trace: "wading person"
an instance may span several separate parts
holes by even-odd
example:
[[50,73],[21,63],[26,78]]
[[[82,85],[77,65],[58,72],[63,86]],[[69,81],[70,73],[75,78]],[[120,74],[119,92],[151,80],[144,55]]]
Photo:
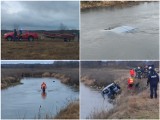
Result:
[[45,91],[45,90],[47,87],[45,82],[44,81],[41,85],[41,88],[44,93]]
[[148,76],[147,87],[149,83],[150,85],[150,97],[152,100],[153,96],[156,98],[157,98],[157,88],[159,80],[159,77],[155,70],[152,68],[150,68],[150,74]]

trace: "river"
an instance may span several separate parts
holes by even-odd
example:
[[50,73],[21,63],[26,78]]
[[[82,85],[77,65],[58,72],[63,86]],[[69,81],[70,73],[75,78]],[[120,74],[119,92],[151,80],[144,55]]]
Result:
[[[125,60],[141,60],[145,59],[150,60],[155,60],[159,58],[159,3],[157,2],[143,2],[138,5],[134,5],[130,7],[113,7],[105,8],[91,9],[85,10],[81,12],[81,59],[84,60],[92,60],[90,59],[99,60]],[[123,29],[118,29],[123,27],[124,26],[129,26],[129,28],[134,28],[134,31],[124,32],[121,31]],[[104,30],[107,29],[109,30]]]
[[[60,80],[59,80],[52,78],[25,78],[20,81],[24,84],[13,86],[15,87],[10,87],[1,91],[1,118],[4,119],[27,119],[42,118],[46,118],[46,115],[53,118],[61,109],[65,107],[71,102],[79,99],[79,92],[72,88],[66,85],[61,83]],[[44,81],[47,85],[47,87],[46,94],[41,94],[41,83]]]
[[86,86],[82,83],[81,82],[80,89],[80,99],[81,97],[80,102],[80,118],[83,119],[89,118],[92,117],[93,114],[99,112],[103,111],[107,111],[111,109],[112,107],[113,109],[113,104],[109,103],[107,98],[105,99],[104,100],[100,92],[90,88]]

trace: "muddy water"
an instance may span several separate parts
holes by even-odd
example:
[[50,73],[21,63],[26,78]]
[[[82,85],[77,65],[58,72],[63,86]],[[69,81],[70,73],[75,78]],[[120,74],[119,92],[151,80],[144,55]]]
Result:
[[112,107],[113,109],[113,105],[107,101],[109,100],[107,99],[104,100],[102,96],[99,91],[96,91],[86,86],[82,83],[81,82],[80,91],[81,89],[80,94],[81,99],[80,103],[81,107],[80,108],[80,115],[81,119],[90,118],[94,113],[101,112],[103,110],[107,111],[111,109]]
[[[159,3],[157,2],[145,2],[131,7],[115,8],[109,8],[91,9],[83,11],[82,10],[81,17],[81,59],[92,59],[96,60],[109,59],[113,60],[116,59],[130,59],[134,60],[139,59],[158,59],[159,55],[159,49],[158,51],[159,45]],[[123,32],[122,26],[127,26],[130,28],[134,28],[134,31],[128,32],[129,31]],[[106,30],[103,29],[108,29]]]
[[[46,115],[54,117],[60,109],[61,109],[67,106],[70,102],[79,98],[79,93],[73,89],[63,84],[59,80],[52,78],[25,78],[20,81],[24,84],[13,87],[11,87],[7,89],[1,91],[1,103],[2,107],[1,110],[2,119],[20,119],[24,118],[28,119],[32,118],[45,118]],[[44,80],[45,81],[47,85],[47,89],[46,94],[47,95],[41,94],[41,90],[40,88],[41,84]]]

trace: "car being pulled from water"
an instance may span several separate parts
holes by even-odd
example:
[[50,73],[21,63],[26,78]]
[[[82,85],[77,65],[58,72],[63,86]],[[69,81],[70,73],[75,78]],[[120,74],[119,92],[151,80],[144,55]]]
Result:
[[115,95],[119,94],[121,91],[121,89],[119,85],[115,83],[112,83],[110,84],[103,89],[101,93],[104,99],[106,95],[109,99],[114,99],[115,97]]
[[[38,34],[34,32],[24,31],[22,31],[22,34],[18,34],[17,32],[17,35],[16,40],[24,40],[33,41],[34,39],[38,39]],[[9,41],[15,40],[14,39],[14,32],[9,32],[4,34],[4,39],[8,40]]]

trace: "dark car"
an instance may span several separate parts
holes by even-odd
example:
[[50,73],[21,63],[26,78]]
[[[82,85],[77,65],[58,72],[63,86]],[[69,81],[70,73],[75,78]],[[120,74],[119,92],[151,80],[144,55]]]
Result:
[[121,89],[119,85],[115,83],[112,83],[110,84],[103,89],[101,93],[104,98],[106,97],[104,96],[106,96],[111,99],[114,99],[115,97],[115,95],[119,94],[121,91]]

